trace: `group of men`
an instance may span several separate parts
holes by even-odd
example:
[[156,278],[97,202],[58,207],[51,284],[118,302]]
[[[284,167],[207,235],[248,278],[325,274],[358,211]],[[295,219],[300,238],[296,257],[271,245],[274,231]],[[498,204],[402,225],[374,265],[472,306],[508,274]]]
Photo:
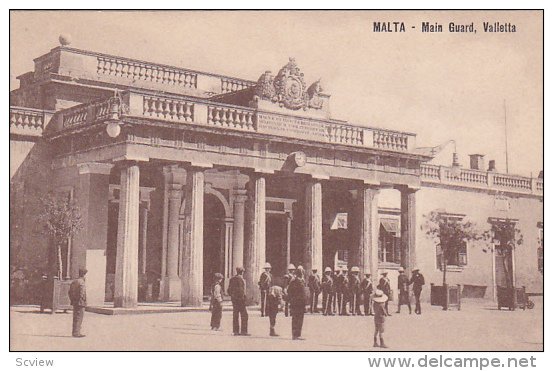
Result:
[[[333,271],[329,266],[325,268],[324,274],[321,279],[317,269],[313,268],[307,279],[307,287],[309,291],[309,313],[321,313],[326,316],[340,315],[345,316],[354,315],[373,315],[372,299],[375,289],[380,289],[388,298],[384,306],[387,315],[389,315],[388,303],[393,296],[390,280],[386,271],[382,272],[377,284],[373,283],[371,273],[366,272],[361,280],[359,267],[354,266],[349,271],[347,267],[337,268]],[[412,314],[409,291],[411,284],[415,300],[415,314],[421,314],[420,297],[424,283],[424,278],[418,268],[413,269],[411,279],[406,276],[404,268],[399,268],[398,285],[398,309],[396,313],[400,313],[401,305],[407,305]],[[271,265],[267,262],[260,277],[259,284],[261,295],[261,316],[266,315],[266,301],[269,290],[272,285]],[[285,296],[285,316],[289,316],[289,301],[286,296],[287,287],[295,275],[296,267],[290,263],[287,273],[284,277],[284,284],[283,289]],[[319,311],[319,297],[322,292],[322,307]]]

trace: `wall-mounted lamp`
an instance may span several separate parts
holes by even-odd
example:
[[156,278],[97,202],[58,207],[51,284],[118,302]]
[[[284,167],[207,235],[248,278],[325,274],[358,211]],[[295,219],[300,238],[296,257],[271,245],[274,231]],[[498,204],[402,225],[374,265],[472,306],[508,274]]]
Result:
[[121,120],[120,120],[123,110],[124,104],[121,95],[117,89],[116,89],[112,98],[108,101],[109,107],[109,118],[107,121],[106,131],[108,135],[112,138],[116,138],[120,134],[121,130]]

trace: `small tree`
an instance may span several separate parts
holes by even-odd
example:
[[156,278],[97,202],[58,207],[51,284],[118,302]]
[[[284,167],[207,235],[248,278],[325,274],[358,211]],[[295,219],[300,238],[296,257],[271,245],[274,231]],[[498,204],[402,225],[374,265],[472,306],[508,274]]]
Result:
[[506,274],[507,287],[511,288],[514,287],[512,277],[513,279],[512,263],[512,255],[516,245],[521,245],[523,242],[523,236],[520,230],[516,226],[516,221],[510,219],[506,219],[492,223],[491,229],[485,234],[487,239],[493,238],[493,243],[489,245],[492,252],[494,248],[497,256],[501,257],[501,261]]
[[438,210],[434,210],[424,216],[424,221],[423,228],[427,236],[435,241],[436,245],[441,251],[441,267],[443,274],[443,285],[445,286],[447,282],[446,279],[447,268],[450,257],[457,255],[462,244],[472,241],[483,239],[483,234],[478,231],[474,223],[466,219],[466,217],[449,215],[442,211]]
[[52,239],[56,257],[56,269],[57,275],[61,280],[64,266],[62,256],[62,247],[82,229],[82,220],[79,208],[67,195],[60,195],[49,194],[42,199],[42,212],[39,217],[43,224],[45,230],[48,235]]

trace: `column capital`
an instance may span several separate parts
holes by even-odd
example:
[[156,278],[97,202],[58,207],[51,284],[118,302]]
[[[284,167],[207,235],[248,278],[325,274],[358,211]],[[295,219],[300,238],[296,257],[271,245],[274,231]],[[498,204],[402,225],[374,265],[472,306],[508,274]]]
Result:
[[398,185],[394,188],[403,193],[414,193],[421,189],[421,187],[420,186],[404,185]]
[[311,173],[312,174],[308,174],[311,178],[312,179],[316,181],[327,180],[331,179],[330,178],[330,176],[326,174],[319,173],[315,174]]
[[87,162],[85,163],[81,163],[77,164],[79,175],[87,174],[94,174],[109,175],[114,165],[110,163]]
[[147,162],[151,159],[147,156],[134,154],[125,154],[125,155],[118,157],[112,159],[113,162],[117,163],[130,161],[133,162]]

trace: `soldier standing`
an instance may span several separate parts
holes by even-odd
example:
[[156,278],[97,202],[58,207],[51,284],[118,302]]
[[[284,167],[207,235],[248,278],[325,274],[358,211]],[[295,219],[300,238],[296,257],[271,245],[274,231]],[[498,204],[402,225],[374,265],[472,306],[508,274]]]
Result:
[[294,265],[295,264],[289,264],[287,268],[288,272],[284,277],[283,288],[284,295],[285,301],[285,317],[289,317],[289,306],[288,287],[289,283],[293,280],[294,276],[294,273],[296,269]]
[[268,291],[272,284],[272,276],[270,272],[271,270],[271,263],[266,262],[264,266],[264,271],[261,275],[258,284],[260,289],[261,301],[260,299],[261,307],[261,317],[264,317],[266,314],[266,303]]
[[312,268],[312,274],[309,276],[308,285],[310,292],[310,313],[319,313],[318,306],[318,300],[321,289],[321,279],[317,272],[317,268]]
[[342,289],[341,288],[342,294],[342,302],[341,315],[345,316],[349,316],[350,314],[348,308],[348,303],[350,299],[349,275],[348,269],[349,268],[343,268],[343,279],[341,283]]
[[[238,336],[251,336],[248,332],[248,315],[246,307],[246,284],[243,277],[244,269],[239,266],[236,270],[236,275],[229,280],[228,292],[231,297],[233,308],[233,335]],[[240,324],[239,321],[239,316],[240,318]]]
[[333,313],[339,315],[340,313],[340,309],[338,305],[338,283],[341,272],[339,268],[335,268],[335,271],[332,278],[333,278],[333,288],[332,305]]
[[292,316],[292,340],[305,340],[301,336],[306,304],[304,270],[298,266],[295,277],[295,278],[290,281],[288,288],[288,293],[290,305],[290,312]]
[[69,290],[69,294],[70,302],[73,307],[73,313],[72,336],[80,338],[86,336],[81,333],[81,328],[85,310],[87,304],[86,299],[86,293],[85,276],[87,273],[86,269],[81,268],[79,271],[79,278],[73,281],[70,286]]
[[399,291],[398,300],[398,308],[396,313],[400,313],[401,305],[407,304],[409,310],[409,314],[413,313],[412,312],[409,295],[409,286],[410,282],[408,278],[405,273],[404,268],[400,267],[399,271],[398,282],[398,293]]
[[332,274],[332,269],[328,266],[325,270],[324,275],[322,279],[323,307],[323,315],[334,315],[332,306],[333,302],[334,294],[334,284]]
[[378,287],[381,291],[382,290],[386,297],[385,305],[384,305],[386,313],[387,316],[391,316],[389,312],[388,306],[391,295],[391,287],[389,278],[387,276],[387,272],[385,272],[381,273],[382,277],[380,279]]
[[365,315],[371,316],[373,315],[372,300],[373,286],[370,273],[365,273],[365,277],[361,283],[361,290],[363,295],[364,311]]
[[211,318],[211,330],[219,331],[222,315],[222,300],[223,302],[222,293],[222,289],[221,284],[224,277],[221,273],[215,273],[214,278],[214,283],[211,290],[211,298],[210,307],[212,315]]
[[420,273],[418,268],[414,268],[412,271],[412,276],[410,280],[410,284],[413,284],[413,290],[415,297],[416,305],[415,309],[415,313],[420,315],[421,313],[420,297],[422,289],[422,287],[425,283],[423,275]]
[[360,308],[361,286],[361,282],[359,276],[360,269],[355,265],[351,270],[351,274],[349,283],[350,301],[350,313],[353,315],[362,315]]

